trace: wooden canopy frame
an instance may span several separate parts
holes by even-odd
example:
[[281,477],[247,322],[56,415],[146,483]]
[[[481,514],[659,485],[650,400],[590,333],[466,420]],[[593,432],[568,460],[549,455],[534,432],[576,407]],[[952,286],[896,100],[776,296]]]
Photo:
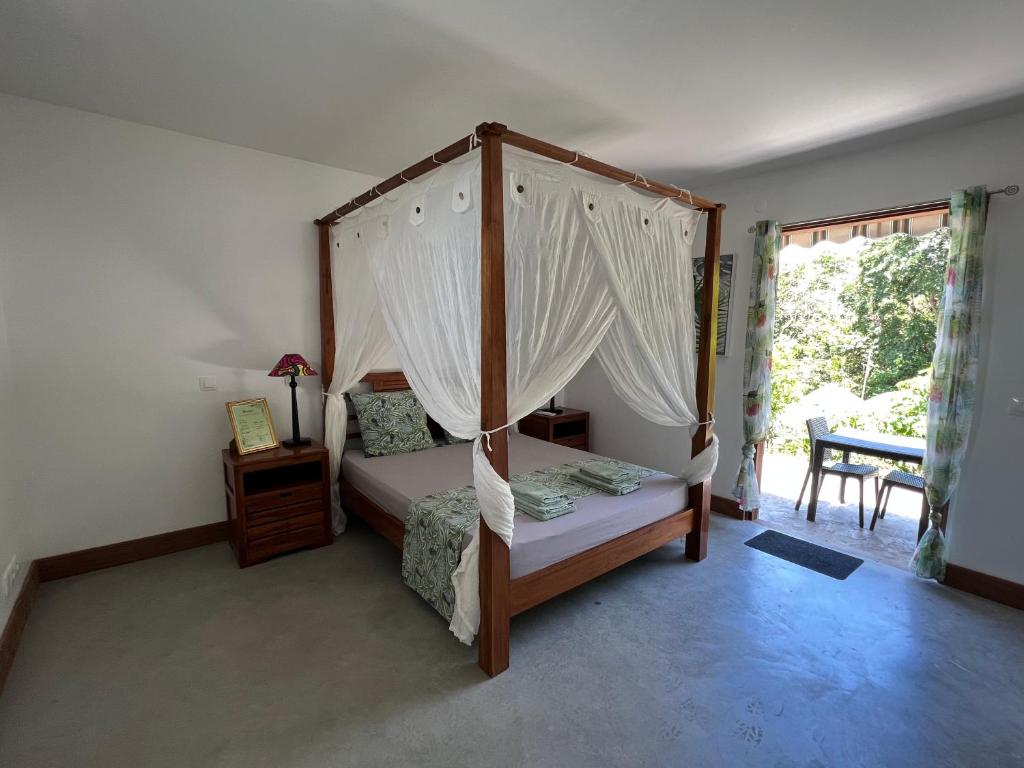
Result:
[[[403,184],[479,147],[482,153],[481,326],[481,430],[494,430],[507,424],[507,360],[502,146],[508,145],[579,168],[707,212],[703,297],[696,382],[696,400],[701,423],[692,439],[693,456],[711,444],[712,428],[709,419],[714,403],[721,226],[725,206],[673,186],[646,180],[642,176],[515,132],[498,123],[482,123],[473,133],[393,176],[315,221],[319,229],[319,263],[322,372],[325,390],[330,386],[334,371],[335,339],[330,227],[334,223]],[[479,666],[492,678],[509,667],[510,617],[685,535],[685,557],[699,561],[706,557],[711,490],[710,481],[689,487],[688,507],[650,525],[631,532],[534,573],[511,581],[509,547],[480,520],[480,621],[478,644]],[[381,530],[379,515],[387,514],[342,484],[350,506],[396,544],[394,533]],[[489,461],[496,472],[508,481],[508,432],[492,437]]]

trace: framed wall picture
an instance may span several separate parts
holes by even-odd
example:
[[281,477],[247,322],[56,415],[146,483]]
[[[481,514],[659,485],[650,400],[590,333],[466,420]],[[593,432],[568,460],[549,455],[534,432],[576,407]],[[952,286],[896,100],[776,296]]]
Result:
[[[716,354],[722,356],[726,355],[733,278],[734,254],[721,254],[720,259],[718,313],[717,328],[717,345]],[[695,332],[699,340],[701,330],[701,318],[704,278],[704,256],[698,256],[693,258],[693,271],[695,291]]]
[[279,447],[280,444],[274,427],[266,398],[253,399],[227,402],[226,407],[234,435],[237,452],[241,455]]

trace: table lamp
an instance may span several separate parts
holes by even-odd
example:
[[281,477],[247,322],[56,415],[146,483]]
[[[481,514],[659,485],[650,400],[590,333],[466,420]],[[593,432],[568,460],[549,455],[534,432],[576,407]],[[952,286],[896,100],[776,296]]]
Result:
[[283,441],[283,445],[287,447],[296,447],[311,444],[311,439],[300,437],[296,391],[297,385],[295,376],[314,376],[319,375],[300,354],[285,354],[278,362],[268,375],[274,377],[290,376],[292,415],[292,439]]

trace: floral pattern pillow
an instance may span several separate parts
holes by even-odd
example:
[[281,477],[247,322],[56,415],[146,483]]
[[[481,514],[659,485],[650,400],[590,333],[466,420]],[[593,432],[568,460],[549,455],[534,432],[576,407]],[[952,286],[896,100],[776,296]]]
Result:
[[351,399],[354,405],[362,436],[365,456],[385,456],[411,452],[434,447],[434,440],[429,430],[425,411],[412,390],[393,392],[352,394]]

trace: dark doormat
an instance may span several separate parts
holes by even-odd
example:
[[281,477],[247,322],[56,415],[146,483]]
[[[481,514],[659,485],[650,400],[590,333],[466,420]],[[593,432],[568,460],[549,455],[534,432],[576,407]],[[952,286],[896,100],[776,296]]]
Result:
[[767,530],[744,543],[750,547],[839,580],[844,580],[860,566],[864,561],[837,551],[824,547],[772,530]]

